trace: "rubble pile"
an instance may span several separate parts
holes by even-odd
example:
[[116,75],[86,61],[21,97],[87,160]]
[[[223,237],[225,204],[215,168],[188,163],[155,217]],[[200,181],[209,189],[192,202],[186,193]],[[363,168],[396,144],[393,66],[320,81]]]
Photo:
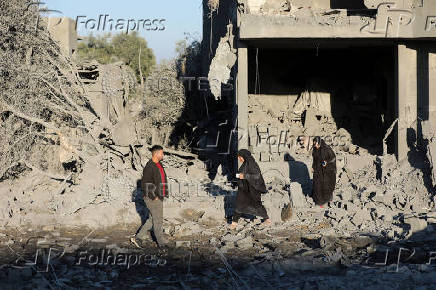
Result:
[[[339,238],[324,236],[318,236],[303,228],[295,228],[291,232],[282,227],[271,229],[249,229],[242,226],[235,234],[228,234],[223,230],[213,236],[210,230],[205,230],[206,239],[189,240],[186,236],[180,238],[176,248],[167,253],[160,252],[151,246],[141,250],[132,247],[126,240],[129,235],[128,231],[121,229],[112,229],[108,231],[85,231],[77,229],[66,237],[67,232],[54,228],[48,228],[41,232],[33,232],[35,238],[20,240],[20,232],[13,235],[9,233],[0,237],[2,253],[8,253],[9,264],[0,265],[0,285],[4,287],[61,288],[94,287],[101,288],[108,287],[121,288],[125,287],[152,288],[164,285],[175,287],[211,287],[227,289],[243,286],[249,288],[268,287],[289,288],[287,287],[310,288],[320,287],[345,288],[351,285],[356,288],[371,287],[407,287],[412,288],[418,286],[429,288],[435,283],[434,265],[426,265],[427,260],[421,256],[423,248],[422,240],[414,240],[412,244],[418,256],[410,258],[410,248],[405,244],[391,245],[391,250],[402,248],[406,256],[399,262],[394,254],[384,263],[384,255],[377,257],[376,253],[385,254],[386,247],[376,244],[376,238],[366,235]],[[51,254],[50,266],[40,261],[35,262],[34,252],[36,245],[40,250],[38,258],[45,258]],[[218,234],[224,236],[221,242],[215,238]],[[120,258],[118,263],[113,262],[116,254]],[[426,237],[434,239],[434,232]]]
[[[255,238],[259,231],[269,231],[282,230],[291,235],[300,229],[306,234],[310,233],[317,237],[329,236],[336,237],[353,237],[365,234],[382,239],[393,240],[401,240],[419,232],[431,229],[432,218],[431,211],[434,207],[434,193],[425,186],[425,176],[421,169],[413,167],[407,162],[397,163],[394,156],[382,157],[383,174],[377,170],[377,157],[368,154],[355,156],[347,153],[338,156],[338,173],[337,183],[333,201],[325,208],[316,207],[310,195],[310,176],[292,176],[286,179],[279,171],[293,170],[286,166],[270,172],[267,165],[274,166],[278,163],[260,163],[269,192],[261,197],[274,225],[271,229],[260,229],[260,219],[248,216],[238,227],[237,232],[227,234],[225,219],[232,215],[237,189],[219,175],[213,183],[208,182],[206,177],[200,187],[192,187],[190,191],[184,190],[183,198],[169,197],[164,206],[164,214],[166,218],[167,234],[176,239],[201,239],[211,246],[216,245],[225,252],[237,249],[256,249],[256,251],[268,251],[264,244],[266,240]],[[298,161],[307,169],[311,164],[311,159],[298,157]],[[281,240],[274,234],[270,234],[268,239]],[[291,208],[290,214],[287,208]]]
[[[131,202],[138,180],[141,176],[143,167],[150,157],[149,148],[152,142],[163,142],[162,137],[169,139],[170,131],[165,135],[153,138],[153,128],[168,129],[183,108],[183,86],[178,82],[180,94],[173,95],[164,105],[170,112],[170,121],[159,111],[157,116],[150,114],[149,109],[157,111],[151,102],[157,102],[161,93],[170,94],[167,89],[171,84],[146,91],[148,98],[143,102],[143,91],[138,88],[134,72],[122,62],[104,65],[93,62],[80,63],[63,53],[58,43],[53,40],[44,22],[39,22],[37,6],[26,0],[17,0],[2,4],[2,14],[0,18],[1,62],[1,74],[4,78],[1,84],[0,103],[0,153],[0,225],[5,226],[41,226],[59,224],[70,225],[84,224],[93,227],[114,225],[125,217],[127,221],[139,221],[139,216]],[[175,153],[166,160],[168,167],[181,168],[184,177],[189,166],[203,168],[202,162],[187,162],[197,158],[183,151],[170,151]],[[165,74],[176,82],[174,69]]]

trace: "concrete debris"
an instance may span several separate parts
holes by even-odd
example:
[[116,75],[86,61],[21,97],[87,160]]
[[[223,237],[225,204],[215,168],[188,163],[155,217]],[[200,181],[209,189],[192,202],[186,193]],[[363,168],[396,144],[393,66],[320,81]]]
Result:
[[292,206],[291,204],[286,204],[282,210],[281,215],[281,220],[284,222],[291,220],[293,215],[293,211]]
[[368,246],[372,243],[374,242],[372,238],[368,236],[359,236],[355,239],[354,240],[356,247],[360,248],[364,248]]
[[430,121],[425,121],[423,122],[422,123],[422,131],[423,137],[427,142],[427,158],[430,164],[432,183],[433,181],[433,187],[435,187],[436,189],[436,135],[435,130]]
[[249,249],[253,247],[253,238],[250,236],[248,236],[244,238],[236,241],[236,246],[237,244],[238,248],[245,249]]
[[115,144],[119,145],[120,146],[128,146],[132,144],[135,144],[137,136],[135,130],[135,122],[132,118],[128,117],[126,117],[117,123],[114,127],[112,131],[112,138]]
[[300,184],[296,182],[292,182],[290,185],[290,198],[294,209],[298,210],[302,210],[306,209],[308,205],[306,201],[306,198],[303,192],[302,188]]
[[354,215],[352,220],[350,221],[356,226],[364,226],[366,222],[368,222],[372,220],[370,213],[365,209],[364,208],[360,210]]
[[359,170],[363,169],[372,165],[374,161],[374,156],[364,156],[352,155],[348,155],[346,158],[346,163],[345,167],[347,171],[348,170],[352,173],[357,172],[355,171]]
[[191,245],[190,241],[176,241],[176,248],[184,247],[185,248],[189,248]]
[[425,230],[427,227],[427,223],[424,219],[416,218],[408,218],[403,221],[410,226],[409,233],[409,235],[412,235],[414,233],[416,233]]
[[[257,7],[254,3],[254,10],[252,11],[256,11],[256,8],[259,7],[259,11],[262,12],[269,14],[274,13],[289,11],[291,10],[291,6],[290,1],[283,0],[263,1],[265,0],[261,1],[257,1]],[[261,6],[259,4],[261,3],[265,3]]]
[[432,211],[428,213],[427,214],[427,219],[436,219],[436,211]]
[[287,205],[290,203],[289,194],[285,191],[276,191],[274,190],[262,195],[262,200],[265,207],[270,218],[273,223],[280,223],[282,219],[281,218],[282,209]]
[[[318,114],[326,115],[324,114],[330,114],[331,110],[330,98],[331,98],[329,93],[320,92],[312,90],[310,91],[304,91],[297,100],[292,110],[294,114],[300,117],[309,107]],[[309,126],[305,124],[306,127],[310,127]]]
[[227,84],[230,79],[230,74],[232,67],[236,64],[237,56],[233,47],[233,38],[231,35],[232,25],[230,24],[228,28],[228,34],[224,37],[220,41],[214,57],[211,63],[209,72],[208,77],[210,88],[212,95],[217,99],[221,99],[222,89],[222,84]]
[[193,209],[185,209],[181,214],[181,215],[184,219],[194,221],[196,222],[204,215],[205,211],[197,211]]
[[47,226],[43,226],[42,229],[44,231],[54,231],[55,227],[54,225],[45,225]]

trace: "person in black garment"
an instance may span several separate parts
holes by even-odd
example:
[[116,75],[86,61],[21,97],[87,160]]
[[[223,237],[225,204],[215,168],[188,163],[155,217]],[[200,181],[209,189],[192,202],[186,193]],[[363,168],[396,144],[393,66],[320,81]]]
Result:
[[315,204],[321,206],[321,207],[332,200],[336,182],[336,157],[334,152],[331,147],[326,144],[324,140],[319,137],[315,137],[313,141],[313,154],[312,152],[313,160],[312,168],[313,176],[313,191],[312,193]]
[[270,225],[271,221],[264,206],[262,205],[261,194],[267,192],[264,180],[259,167],[257,163],[249,151],[244,148],[237,153],[239,161],[243,163],[242,164],[238,171],[237,177],[238,179],[238,191],[235,210],[232,219],[232,224],[230,225],[230,229],[235,229],[242,214],[248,214],[262,217],[264,220],[264,224]]

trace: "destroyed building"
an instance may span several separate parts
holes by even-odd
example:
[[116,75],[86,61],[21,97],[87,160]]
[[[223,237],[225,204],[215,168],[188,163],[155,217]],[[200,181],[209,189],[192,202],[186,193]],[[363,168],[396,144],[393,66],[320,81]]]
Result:
[[[432,136],[422,134],[436,127],[436,89],[434,85],[436,77],[436,52],[435,48],[436,28],[436,2],[427,0],[352,0],[348,1],[332,0],[226,0],[214,1],[203,1],[204,6],[203,47],[205,54],[204,68],[211,84],[211,92],[216,99],[230,98],[237,108],[238,144],[239,148],[249,148],[260,161],[283,160],[283,153],[292,149],[298,136],[324,136],[336,151],[368,153],[379,156],[394,154],[399,162],[408,158],[409,152],[420,146],[432,142]],[[223,87],[232,80],[237,80],[234,95],[224,95]],[[431,146],[427,146],[429,156],[436,156]]]
[[[436,218],[434,181],[436,173],[430,166],[436,155],[435,102],[433,83],[435,61],[431,43],[434,26],[430,1],[395,1],[387,6],[379,1],[326,1],[204,0],[203,70],[209,78],[211,94],[217,99],[192,99],[196,109],[205,103],[206,121],[200,113],[195,127],[213,131],[208,135],[199,133],[203,147],[218,140],[220,145],[232,144],[230,138],[216,140],[222,128],[232,132],[233,121],[238,121],[239,147],[250,149],[259,161],[269,191],[261,197],[274,226],[264,228],[259,219],[244,218],[235,231],[230,231],[225,219],[231,215],[237,190],[225,176],[225,163],[219,164],[213,176],[198,155],[168,147],[166,136],[159,136],[149,114],[138,113],[154,103],[139,104],[129,96],[137,87],[134,72],[121,62],[104,65],[94,61],[77,63],[68,39],[47,33],[44,26],[35,35],[33,23],[39,15],[27,7],[30,0],[1,1],[0,44],[0,75],[4,78],[0,86],[0,288],[127,288],[155,288],[168,287],[230,289],[240,288],[357,289],[415,288],[432,289],[436,281],[434,252],[427,253],[436,242]],[[156,143],[163,144],[167,155],[164,161],[171,191],[164,204],[164,231],[177,248],[163,256],[166,268],[131,264],[131,258],[144,253],[160,253],[150,238],[144,249],[136,249],[128,240],[146,216],[138,183],[144,166],[151,156],[149,146]],[[309,195],[311,183],[309,142],[312,135],[323,135],[336,151],[338,172],[334,198],[328,207],[317,208]],[[116,254],[129,260],[124,266],[104,263]],[[160,102],[158,97],[146,92],[144,97]],[[179,86],[174,70],[167,73]],[[177,109],[187,105],[176,101]],[[233,112],[233,120],[224,120]]]

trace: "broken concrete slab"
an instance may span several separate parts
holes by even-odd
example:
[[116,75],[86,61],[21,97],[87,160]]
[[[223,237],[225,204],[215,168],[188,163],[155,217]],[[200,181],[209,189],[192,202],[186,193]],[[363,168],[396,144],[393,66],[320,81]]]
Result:
[[404,222],[410,226],[409,233],[409,235],[425,230],[427,227],[427,222],[423,219],[421,219],[416,217],[412,217],[410,218],[406,218],[405,217]]
[[428,160],[430,163],[431,172],[431,176],[434,188],[435,186],[436,188],[436,139],[435,141],[431,141],[427,146],[427,156]]
[[367,200],[369,199],[373,200],[376,199],[379,192],[380,191],[379,186],[375,185],[370,185],[361,193],[361,197],[363,200]]
[[321,126],[320,122],[317,117],[318,111],[310,107],[306,110],[305,121],[304,119],[305,134],[309,136],[316,136],[321,135]]
[[267,193],[262,195],[262,200],[265,207],[270,218],[273,223],[277,223],[282,221],[281,216],[282,209],[288,204],[290,203],[290,201],[288,193],[283,191],[277,192],[279,191],[270,191]]
[[176,248],[184,247],[185,248],[189,248],[191,245],[190,241],[176,241]]
[[128,146],[134,144],[136,140],[137,136],[136,132],[135,131],[135,123],[133,119],[129,117],[125,117],[125,118],[115,125],[112,131],[112,138],[115,144],[121,146]]
[[231,76],[230,75],[232,67],[235,65],[237,58],[236,54],[232,46],[234,44],[230,42],[231,38],[231,29],[230,27],[228,34],[222,38],[215,53],[215,56],[212,60],[208,76],[209,83],[212,94],[216,99],[221,99],[221,94],[222,84],[227,84]]
[[372,218],[369,211],[367,209],[363,208],[359,210],[358,210],[356,214],[353,217],[351,221],[355,226],[358,226],[363,224],[367,222],[372,220]]
[[253,238],[250,236],[248,236],[244,238],[236,241],[236,246],[237,244],[238,248],[244,249],[248,249],[253,247],[253,242],[254,244]]
[[295,182],[291,182],[290,187],[290,197],[292,204],[293,208],[297,210],[302,210],[308,207],[308,205],[306,201],[306,198],[304,194],[300,183]]
[[353,173],[357,171],[373,165],[374,163],[375,157],[371,155],[360,156],[358,155],[347,155],[346,158],[346,163],[345,168]]
[[292,206],[291,204],[287,204],[282,210],[281,215],[281,219],[284,223],[285,222],[292,219],[293,213]]
[[337,195],[339,196],[342,201],[349,201],[353,199],[353,198],[352,194],[351,189],[343,188],[341,189],[336,191]]
[[368,236],[359,236],[354,239],[354,241],[355,245],[360,248],[363,248],[368,246],[374,242],[373,238],[372,238]]

